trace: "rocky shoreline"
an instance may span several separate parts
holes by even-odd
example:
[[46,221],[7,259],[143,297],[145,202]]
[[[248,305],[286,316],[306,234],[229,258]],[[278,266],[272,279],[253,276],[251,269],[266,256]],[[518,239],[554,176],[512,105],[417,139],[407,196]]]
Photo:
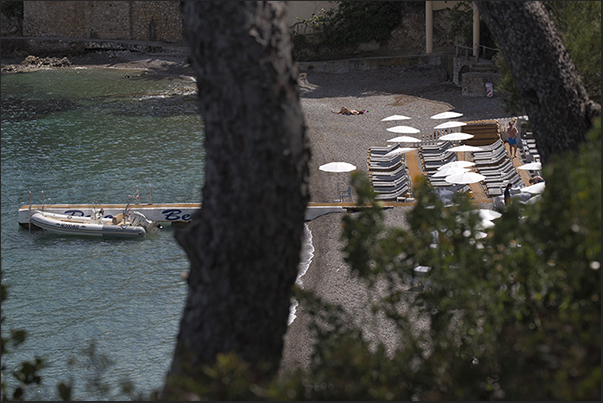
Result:
[[29,72],[52,68],[74,68],[78,67],[147,70],[160,74],[183,76],[193,76],[194,72],[188,61],[188,54],[185,48],[174,48],[175,50],[171,52],[148,53],[123,50],[102,50],[85,52],[75,55],[52,57],[45,57],[29,55],[25,57],[11,56],[2,56],[2,74]]

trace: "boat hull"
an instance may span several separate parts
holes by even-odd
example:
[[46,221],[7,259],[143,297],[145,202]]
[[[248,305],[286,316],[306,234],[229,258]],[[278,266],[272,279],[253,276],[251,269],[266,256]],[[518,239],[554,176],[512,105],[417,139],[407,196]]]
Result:
[[141,238],[146,235],[146,231],[142,226],[123,225],[109,224],[110,220],[104,220],[100,223],[93,223],[90,219],[86,220],[85,217],[76,217],[57,214],[46,214],[37,212],[31,215],[31,223],[40,228],[47,231],[64,235],[92,236],[97,237]]

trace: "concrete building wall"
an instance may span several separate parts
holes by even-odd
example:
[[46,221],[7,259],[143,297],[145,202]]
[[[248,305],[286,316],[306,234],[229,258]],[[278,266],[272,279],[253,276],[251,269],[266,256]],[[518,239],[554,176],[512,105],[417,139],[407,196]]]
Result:
[[183,16],[180,9],[180,1],[133,1],[131,11],[131,38],[137,40],[142,40],[178,43],[182,43],[184,39],[183,29],[184,31]]
[[[184,43],[184,27],[179,1],[24,1],[24,11],[23,34],[28,37],[58,37],[125,40],[135,40],[180,43]],[[286,16],[287,25],[291,26],[301,19],[308,19],[314,14],[320,14],[322,10],[337,7],[337,3],[332,1],[289,1]]]
[[24,36],[33,37],[62,37],[77,38],[154,41],[180,43],[184,41],[182,16],[179,2],[173,1],[25,1],[23,30]]

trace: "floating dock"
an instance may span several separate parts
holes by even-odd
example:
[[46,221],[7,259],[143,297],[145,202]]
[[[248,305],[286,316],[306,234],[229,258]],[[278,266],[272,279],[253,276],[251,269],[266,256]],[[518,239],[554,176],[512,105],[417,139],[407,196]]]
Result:
[[[102,210],[104,218],[111,218],[125,210],[127,204],[39,204],[37,205],[24,205],[19,208],[18,213],[18,222],[22,227],[29,228],[30,222],[30,214],[37,210],[43,210],[48,212],[64,214],[75,216],[88,217],[95,211]],[[139,204],[130,204],[127,208],[142,213],[150,220],[158,223],[162,225],[185,225],[190,222],[195,212],[201,208],[201,203],[166,203],[148,204],[143,203]],[[341,213],[350,210],[354,210],[359,207],[352,203],[311,203],[308,204],[305,216],[306,221],[310,221],[320,216],[331,213]]]

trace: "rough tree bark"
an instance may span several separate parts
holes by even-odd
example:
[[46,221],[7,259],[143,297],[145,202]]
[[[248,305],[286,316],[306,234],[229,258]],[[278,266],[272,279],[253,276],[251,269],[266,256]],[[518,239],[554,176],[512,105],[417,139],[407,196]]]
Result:
[[590,100],[577,71],[550,16],[541,2],[509,1],[476,1],[479,12],[498,43],[519,89],[523,105],[530,121],[542,161],[547,163],[554,154],[570,150],[576,150],[579,144],[585,140],[586,133],[592,126],[592,118],[600,115],[601,109],[600,105]]
[[297,276],[306,205],[309,199],[308,184],[308,162],[310,153],[297,85],[297,67],[292,58],[292,43],[284,18],[285,2],[197,2],[185,1],[183,7],[192,63],[197,75],[200,109],[205,131],[206,165],[202,207],[189,226],[174,235],[189,257],[188,293],[177,339],[177,343],[164,394],[170,393],[170,383],[179,376],[190,376],[203,365],[214,363],[216,354],[234,352],[258,368],[269,368],[258,376],[271,375],[279,367],[291,300],[291,289]]

